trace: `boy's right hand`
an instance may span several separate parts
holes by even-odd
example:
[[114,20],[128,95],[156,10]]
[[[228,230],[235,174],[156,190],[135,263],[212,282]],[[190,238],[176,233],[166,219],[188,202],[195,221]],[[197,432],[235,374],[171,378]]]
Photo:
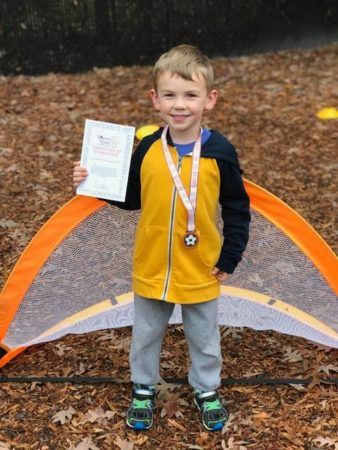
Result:
[[81,182],[85,180],[85,179],[88,175],[88,172],[86,168],[80,165],[80,161],[77,161],[73,163],[74,167],[73,172],[73,184],[74,188],[77,188]]

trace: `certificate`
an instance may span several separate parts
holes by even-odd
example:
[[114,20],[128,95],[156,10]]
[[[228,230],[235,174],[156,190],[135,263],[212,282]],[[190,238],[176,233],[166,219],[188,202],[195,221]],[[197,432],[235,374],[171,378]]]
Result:
[[134,127],[86,119],[84,133],[81,157],[81,166],[84,166],[88,172],[88,176],[77,188],[76,193],[89,196],[102,198],[108,200],[123,201],[125,200],[135,129]]

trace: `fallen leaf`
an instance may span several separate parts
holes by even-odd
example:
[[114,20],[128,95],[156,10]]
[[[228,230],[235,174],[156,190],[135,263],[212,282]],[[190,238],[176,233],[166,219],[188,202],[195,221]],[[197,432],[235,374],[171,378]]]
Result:
[[244,331],[244,328],[225,327],[223,328],[226,328],[222,331],[221,332],[222,337],[230,336],[234,339],[235,339],[239,340],[243,338],[239,335]]
[[286,350],[285,355],[286,355],[283,359],[282,357],[282,361],[295,362],[302,361],[303,359],[301,355],[297,349],[296,350],[292,350],[291,347],[287,347]]
[[327,365],[321,365],[318,369],[318,371],[324,372],[328,375],[330,375],[330,371],[333,372],[338,372],[338,367],[333,365],[334,364],[329,364]]
[[176,418],[181,417],[183,417],[183,413],[178,409],[182,405],[188,406],[187,402],[180,398],[179,394],[172,394],[167,397],[164,401],[164,407],[162,408],[160,416],[163,418],[164,417],[171,418],[175,416]]
[[0,442],[0,450],[10,450],[10,446],[7,444],[3,442]]
[[90,367],[86,367],[83,363],[84,362],[80,362],[79,368],[78,369],[75,373],[75,375],[81,375],[85,373],[88,369]]
[[338,450],[338,439],[333,439],[325,437],[318,437],[313,440],[313,441],[317,446],[318,444],[320,448],[321,447],[328,445],[334,445],[334,450]]
[[68,420],[72,419],[72,418],[76,411],[71,407],[70,407],[66,410],[62,410],[55,414],[52,419],[55,423],[59,422],[62,424],[63,424]]
[[228,419],[225,425],[222,429],[222,435],[229,431],[232,426],[236,423],[237,418],[234,413],[230,413],[228,417]]
[[209,433],[207,432],[201,432],[197,438],[196,441],[197,443],[202,445],[208,441],[209,437]]
[[174,388],[175,390],[175,385],[168,383],[165,380],[161,379],[157,386],[157,399],[159,400],[163,399],[166,395],[168,391],[173,391]]
[[67,350],[71,350],[71,347],[68,347],[62,344],[56,344],[54,349],[55,353],[59,356],[63,356],[66,352]]
[[90,437],[84,439],[75,447],[71,447],[70,450],[99,450],[99,449],[92,441]]
[[120,350],[124,350],[128,351],[130,347],[131,336],[127,336],[122,338],[116,343],[116,348]]
[[123,440],[118,436],[116,440],[114,442],[120,449],[121,450],[133,450],[134,446],[134,442],[130,442],[130,441]]
[[174,419],[170,419],[169,418],[168,423],[171,425],[175,427],[181,431],[185,432],[187,431],[186,428],[175,420]]
[[252,386],[232,386],[231,388],[231,392],[232,391],[243,393],[252,392]]
[[0,228],[10,228],[17,227],[19,224],[12,220],[1,219],[0,222]]
[[249,442],[243,441],[235,441],[235,439],[234,437],[230,437],[227,443],[227,445],[223,439],[221,445],[223,450],[239,450],[246,449],[246,446],[243,446],[243,444],[249,444]]
[[97,340],[101,342],[101,341],[103,342],[108,340],[115,341],[116,339],[116,337],[114,333],[114,330],[109,331],[111,332],[106,332],[102,335],[104,336],[99,337]]
[[93,410],[88,410],[86,414],[85,414],[81,423],[85,423],[88,422],[92,423],[97,422],[100,424],[103,420],[103,419],[107,419],[109,420],[114,417],[115,413],[116,412],[110,411],[104,411],[102,407],[101,408],[100,406]]
[[144,435],[142,436],[141,436],[137,439],[134,440],[134,444],[137,445],[141,445],[149,439],[148,436]]
[[306,386],[302,385],[303,384],[298,384],[288,383],[289,385],[290,386],[297,390],[302,390],[306,389]]
[[263,412],[254,415],[254,419],[258,419],[263,420],[271,418],[270,417],[268,413],[267,415],[267,413],[263,411]]

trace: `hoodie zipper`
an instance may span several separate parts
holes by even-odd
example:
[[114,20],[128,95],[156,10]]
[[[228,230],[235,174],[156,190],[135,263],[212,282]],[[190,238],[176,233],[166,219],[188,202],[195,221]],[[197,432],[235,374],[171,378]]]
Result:
[[[168,291],[171,274],[172,264],[172,246],[173,236],[174,222],[176,206],[177,192],[176,186],[174,186],[172,197],[170,217],[169,235],[168,244],[168,260],[166,276],[162,296],[162,300],[166,300],[167,293]],[[182,165],[182,161],[183,157],[179,155],[177,169],[179,174]]]

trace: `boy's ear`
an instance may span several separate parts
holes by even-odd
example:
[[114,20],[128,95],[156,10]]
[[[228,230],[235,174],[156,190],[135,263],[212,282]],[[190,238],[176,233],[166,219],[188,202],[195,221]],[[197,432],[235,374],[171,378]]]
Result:
[[208,94],[207,99],[205,106],[205,110],[212,110],[214,107],[216,103],[218,96],[218,92],[216,89],[212,89]]
[[157,93],[155,89],[151,89],[150,92],[150,96],[155,110],[158,111],[160,110],[160,106],[159,104],[158,97]]

